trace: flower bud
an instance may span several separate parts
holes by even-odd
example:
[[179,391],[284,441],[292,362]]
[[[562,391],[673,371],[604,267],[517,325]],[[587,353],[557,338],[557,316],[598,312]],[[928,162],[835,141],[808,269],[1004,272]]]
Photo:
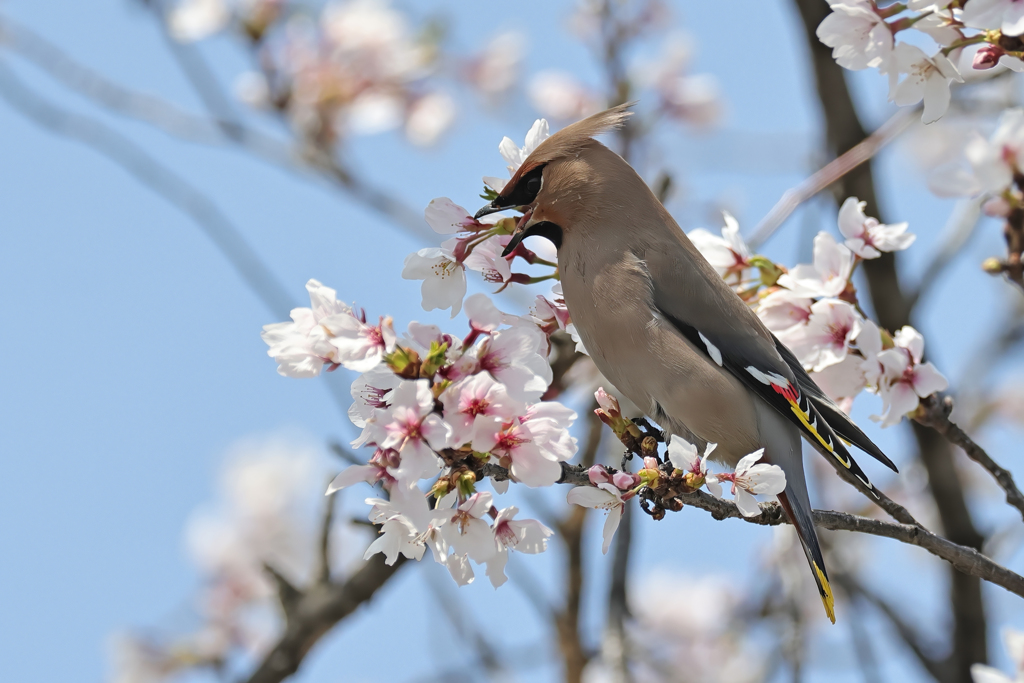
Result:
[[644,469],[659,469],[659,463],[657,459],[653,457],[645,456],[644,459]]
[[701,488],[704,484],[706,480],[705,476],[688,470],[683,477],[683,484],[689,492],[695,491]]
[[631,473],[625,472],[618,472],[612,476],[612,484],[621,490],[628,490],[633,488],[640,483],[640,477]]
[[761,284],[767,287],[771,287],[776,285],[778,280],[784,272],[784,269],[765,257],[760,255],[756,255],[747,260],[749,264],[759,270]]
[[981,266],[984,271],[990,274],[1000,274],[1003,270],[1003,266],[1000,260],[995,257],[991,257],[984,260]]
[[986,70],[992,68],[998,64],[999,60],[1005,53],[1003,49],[995,45],[985,45],[976,52],[972,65],[975,70]]
[[649,487],[656,487],[661,474],[655,463],[655,467],[646,467],[638,472],[639,483]]
[[612,483],[612,478],[608,471],[604,466],[598,465],[593,465],[588,471],[588,477],[591,483],[596,486],[603,483]]
[[621,410],[617,399],[613,396],[607,393],[602,386],[594,394],[600,408],[613,418],[617,418],[621,417]]
[[641,451],[646,463],[647,460],[651,460],[655,463],[654,467],[657,468],[657,461],[652,456],[656,454],[658,450],[658,441],[652,436],[645,436],[641,442]]
[[419,355],[414,350],[406,348],[400,346],[396,346],[394,351],[383,358],[391,370],[397,375],[405,379],[417,379],[419,375],[420,365]]

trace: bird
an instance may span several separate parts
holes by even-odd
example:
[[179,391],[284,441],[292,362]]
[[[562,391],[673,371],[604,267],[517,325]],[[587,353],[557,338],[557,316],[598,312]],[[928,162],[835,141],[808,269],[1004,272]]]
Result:
[[514,208],[522,212],[504,253],[507,257],[526,237],[538,235],[554,243],[564,301],[583,345],[603,375],[670,436],[676,434],[698,443],[717,443],[713,458],[733,468],[741,457],[764,448],[764,461],[780,466],[786,477],[786,488],[777,498],[796,530],[829,620],[835,624],[834,598],[814,525],[802,458],[802,440],[860,480],[872,493],[875,489],[846,446],[852,444],[896,472],[896,466],[818,386],[793,353],[765,325],[704,258],[641,177],[623,158],[594,138],[624,125],[633,103],[626,103],[577,121],[545,139],[524,161],[498,195],[476,213],[475,218]]

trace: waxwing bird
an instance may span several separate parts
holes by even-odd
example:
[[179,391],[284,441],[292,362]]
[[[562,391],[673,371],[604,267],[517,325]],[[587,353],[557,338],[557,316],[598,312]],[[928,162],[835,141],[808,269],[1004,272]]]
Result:
[[517,207],[524,211],[505,253],[509,253],[527,236],[540,235],[555,243],[565,303],[585,346],[603,375],[669,434],[679,434],[694,442],[717,442],[715,458],[732,467],[745,454],[765,448],[765,460],[783,468],[787,488],[778,497],[798,533],[828,616],[834,624],[834,601],[812,519],[801,454],[801,437],[827,458],[833,459],[871,489],[870,482],[843,443],[851,443],[896,471],[894,464],[820,389],[794,356],[718,275],[631,166],[593,137],[621,125],[629,115],[626,104],[578,121],[548,138],[527,158],[496,199],[475,216]]

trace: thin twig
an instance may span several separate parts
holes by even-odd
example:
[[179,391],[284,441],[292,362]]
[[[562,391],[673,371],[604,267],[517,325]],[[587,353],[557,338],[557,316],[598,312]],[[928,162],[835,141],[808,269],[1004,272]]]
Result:
[[324,507],[319,531],[318,562],[313,578],[315,583],[326,583],[330,581],[331,573],[331,553],[330,540],[335,511],[335,502],[338,496],[326,496],[323,503]]
[[901,109],[865,139],[827,164],[798,185],[786,191],[776,204],[756,227],[751,236],[747,241],[752,248],[757,248],[767,240],[800,205],[828,187],[857,167],[868,161],[906,129],[920,113],[919,107],[901,108]]
[[248,243],[239,229],[233,225],[217,205],[198,189],[130,140],[96,119],[64,109],[48,101],[29,88],[4,64],[0,61],[0,97],[29,120],[53,132],[85,144],[117,163],[139,181],[193,219],[238,272],[243,280],[271,312],[283,320],[294,306],[293,300],[262,259]]
[[953,399],[948,396],[940,399],[936,394],[922,400],[919,409],[913,416],[916,421],[933,429],[964,451],[967,455],[990,473],[1004,491],[1007,503],[1017,509],[1024,520],[1024,496],[1015,484],[1012,474],[1000,466],[975,442],[958,426],[948,418],[953,408]]

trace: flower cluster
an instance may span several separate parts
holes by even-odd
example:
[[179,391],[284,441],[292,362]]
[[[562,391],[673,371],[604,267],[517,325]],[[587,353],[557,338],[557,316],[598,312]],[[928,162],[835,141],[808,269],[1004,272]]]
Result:
[[[831,234],[821,232],[814,238],[813,263],[785,268],[751,252],[741,238],[737,221],[727,214],[720,237],[700,228],[689,233],[689,238],[721,275],[734,285],[741,297],[750,303],[767,327],[792,350],[826,393],[835,399],[853,400],[864,389],[878,393],[883,400],[882,415],[873,417],[889,427],[917,408],[920,399],[947,388],[947,382],[931,363],[923,362],[923,337],[909,326],[891,336],[862,314],[851,279],[859,262],[879,257],[881,253],[907,249],[917,237],[907,231],[907,223],[887,225],[865,214],[865,203],[851,196],[839,209],[838,228],[845,240],[841,245]],[[744,279],[753,268],[758,271],[758,278]]]
[[383,0],[351,0],[328,3],[312,17],[310,9],[289,0],[179,0],[166,15],[170,34],[180,41],[195,41],[227,29],[242,35],[254,50],[259,70],[242,74],[237,83],[238,97],[251,106],[280,113],[306,142],[325,151],[350,134],[371,134],[403,127],[406,137],[416,145],[430,145],[453,124],[457,110],[454,99],[436,83],[448,64],[457,65],[449,75],[472,86],[488,97],[499,95],[515,85],[522,53],[521,41],[513,34],[502,34],[490,40],[480,54],[464,59],[442,58],[439,32],[411,28],[405,15]]
[[[442,333],[438,328],[413,322],[399,340],[388,317],[372,327],[319,282],[310,281],[311,308],[292,311],[293,322],[266,326],[264,336],[282,374],[303,378],[340,365],[363,373],[353,382],[350,418],[363,431],[352,445],[374,450],[366,465],[349,467],[334,479],[328,493],[362,482],[381,485],[389,499],[371,499],[370,521],[381,525],[382,534],[366,553],[384,552],[391,563],[401,554],[418,560],[427,546],[460,584],[469,583],[474,575],[468,560],[487,565],[487,574],[495,587],[506,581],[503,569],[510,548],[529,553],[542,551],[551,532],[536,520],[516,520],[516,507],[496,508],[491,493],[476,490],[488,463],[507,469],[510,478],[531,487],[550,486],[561,477],[561,464],[574,456],[577,445],[568,430],[577,415],[560,403],[540,401],[552,380],[547,337],[558,325],[542,327],[536,318],[501,313],[483,293],[465,300],[470,329],[463,339]],[[436,504],[429,506],[417,483],[427,478]],[[495,491],[503,492],[508,482],[495,483]]]
[[[926,124],[937,120],[946,112],[951,98],[950,83],[964,81],[963,73],[967,70],[985,70],[998,66],[1024,72],[1024,41],[1020,38],[1024,30],[1024,13],[1014,0],[972,0],[966,4],[946,0],[910,0],[880,8],[875,0],[829,0],[832,11],[818,27],[817,36],[826,45],[833,48],[833,56],[839,65],[852,70],[875,68],[889,79],[889,99],[902,107],[924,102],[922,119]],[[914,44],[925,36],[937,46],[930,55]],[[898,33],[910,30],[919,33],[909,43],[896,41]],[[980,45],[969,63],[961,59],[964,47]]]

